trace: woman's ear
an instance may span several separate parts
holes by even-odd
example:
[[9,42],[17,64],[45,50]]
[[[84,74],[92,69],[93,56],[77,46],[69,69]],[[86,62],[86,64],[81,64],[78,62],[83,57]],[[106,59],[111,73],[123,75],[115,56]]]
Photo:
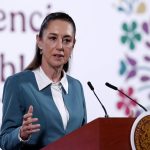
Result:
[[36,37],[36,41],[37,45],[39,48],[40,49],[42,50],[43,48],[42,47],[42,43],[41,39],[37,33]]
[[76,41],[76,39],[74,39],[73,45],[73,49],[74,48]]

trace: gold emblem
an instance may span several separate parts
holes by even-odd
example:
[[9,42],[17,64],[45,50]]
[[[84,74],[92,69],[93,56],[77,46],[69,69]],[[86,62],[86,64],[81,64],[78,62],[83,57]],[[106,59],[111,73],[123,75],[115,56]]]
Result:
[[150,115],[143,117],[138,123],[135,129],[134,138],[135,146],[136,150],[150,150]]

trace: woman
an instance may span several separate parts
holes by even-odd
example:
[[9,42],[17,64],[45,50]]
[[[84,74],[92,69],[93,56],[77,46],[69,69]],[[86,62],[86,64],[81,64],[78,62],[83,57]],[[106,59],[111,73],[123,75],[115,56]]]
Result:
[[44,20],[41,26],[39,34],[36,38],[37,39],[36,46],[36,53],[34,58],[30,65],[23,72],[16,74],[12,76],[7,79],[4,86],[3,99],[3,116],[0,137],[0,145],[2,149],[9,150],[30,149],[37,150],[60,138],[85,124],[87,119],[86,112],[85,101],[82,87],[81,83],[77,80],[66,74],[68,70],[69,64],[69,60],[71,56],[73,48],[75,44],[75,39],[76,29],[75,24],[73,20],[68,14],[60,12],[56,12],[48,15]]

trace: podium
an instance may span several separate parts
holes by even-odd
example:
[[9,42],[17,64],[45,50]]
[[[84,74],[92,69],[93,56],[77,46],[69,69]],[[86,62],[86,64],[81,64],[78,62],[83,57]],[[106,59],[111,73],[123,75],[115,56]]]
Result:
[[131,149],[130,140],[130,134],[133,122],[135,121],[135,118],[98,118],[78,129],[58,140],[52,143],[41,149],[42,150],[133,150]]

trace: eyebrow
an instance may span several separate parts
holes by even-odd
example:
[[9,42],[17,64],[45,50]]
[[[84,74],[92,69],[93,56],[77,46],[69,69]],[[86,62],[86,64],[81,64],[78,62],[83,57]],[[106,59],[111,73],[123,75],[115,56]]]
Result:
[[[53,33],[49,33],[49,35],[52,35],[57,36],[59,34]],[[67,38],[68,37],[73,37],[70,35],[64,35],[63,37]]]

